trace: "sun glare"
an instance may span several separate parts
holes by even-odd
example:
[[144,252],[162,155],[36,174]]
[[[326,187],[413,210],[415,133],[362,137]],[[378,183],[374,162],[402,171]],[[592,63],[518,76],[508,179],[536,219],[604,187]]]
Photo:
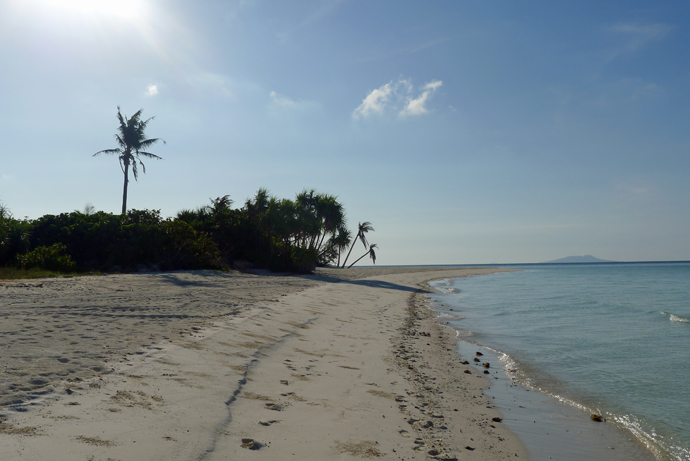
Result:
[[142,0],[46,0],[52,6],[67,10],[71,10],[83,14],[90,14],[104,16],[114,16],[126,19],[135,19],[141,14],[142,4]]

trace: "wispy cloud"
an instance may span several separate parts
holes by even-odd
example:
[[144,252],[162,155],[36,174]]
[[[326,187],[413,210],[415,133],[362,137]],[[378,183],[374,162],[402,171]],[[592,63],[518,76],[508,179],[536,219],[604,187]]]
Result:
[[284,96],[278,95],[275,91],[271,91],[270,94],[271,99],[276,103],[281,106],[294,106],[295,102],[289,98]]
[[345,0],[326,0],[307,17],[298,27],[302,27],[318,22],[331,15],[344,3],[347,1]]
[[359,106],[353,111],[352,116],[355,120],[369,117],[376,114],[382,114],[387,111],[397,112],[399,117],[417,116],[430,113],[427,107],[428,100],[442,85],[442,81],[438,80],[433,80],[425,84],[416,93],[414,87],[409,79],[400,79],[396,82],[392,81],[372,91],[367,95]]
[[674,28],[674,26],[659,23],[655,24],[621,23],[606,27],[606,31],[615,34],[623,40],[622,44],[611,51],[609,59],[613,59],[621,55],[633,53],[651,43],[664,39]]
[[423,87],[422,92],[417,98],[408,98],[404,108],[399,114],[402,117],[427,114],[428,112],[426,105],[428,99],[436,90],[442,86],[442,82],[438,79],[428,83]]
[[272,90],[269,94],[274,106],[285,109],[289,109],[295,111],[310,111],[317,110],[321,106],[318,102],[311,100],[296,100],[273,91]]

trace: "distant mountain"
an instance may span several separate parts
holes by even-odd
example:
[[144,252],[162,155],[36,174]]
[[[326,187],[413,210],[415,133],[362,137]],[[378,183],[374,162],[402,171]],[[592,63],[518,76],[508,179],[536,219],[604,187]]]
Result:
[[584,256],[570,256],[547,262],[548,263],[601,263],[612,262],[614,261],[603,260],[590,255],[586,255]]

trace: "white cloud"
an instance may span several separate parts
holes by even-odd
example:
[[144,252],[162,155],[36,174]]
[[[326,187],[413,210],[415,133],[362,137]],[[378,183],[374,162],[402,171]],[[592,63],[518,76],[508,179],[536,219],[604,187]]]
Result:
[[427,114],[429,111],[427,107],[427,103],[432,94],[443,84],[440,80],[432,80],[421,87],[421,93],[415,95],[415,89],[410,79],[400,79],[396,82],[390,82],[370,92],[359,106],[353,111],[352,116],[355,120],[362,118],[366,118],[374,114],[383,114],[387,109],[396,112],[401,117]]
[[443,85],[442,81],[438,80],[434,80],[424,85],[424,90],[434,91]]
[[358,119],[362,117],[366,118],[373,113],[382,113],[388,102],[390,94],[393,93],[392,82],[386,84],[379,88],[372,91],[354,111],[352,115],[354,119]]
[[439,80],[434,80],[424,85],[422,93],[416,98],[408,98],[403,110],[399,112],[399,116],[402,117],[427,114],[428,112],[426,105],[428,99],[438,88],[442,86],[442,82]]
[[160,93],[157,85],[155,84],[150,84],[152,85],[148,85],[146,93],[147,96],[154,96]]

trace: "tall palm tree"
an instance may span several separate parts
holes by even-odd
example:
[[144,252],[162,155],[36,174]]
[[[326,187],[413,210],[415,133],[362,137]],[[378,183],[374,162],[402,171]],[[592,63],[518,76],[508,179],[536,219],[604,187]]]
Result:
[[146,139],[144,132],[148,124],[154,117],[141,121],[142,108],[131,117],[122,116],[119,105],[117,116],[119,121],[119,126],[118,131],[115,135],[119,148],[102,150],[92,155],[95,156],[102,154],[114,154],[118,155],[119,162],[124,175],[124,180],[122,210],[122,214],[126,214],[127,208],[128,177],[130,165],[136,181],[138,178],[138,170],[137,161],[141,166],[145,174],[145,166],[140,156],[155,159],[161,159],[163,158],[143,150],[148,148],[159,141],[164,141],[158,138]]
[[358,223],[358,229],[357,233],[354,238],[344,262],[342,266],[344,268],[353,248],[358,240],[361,241],[365,248],[367,250],[368,244],[366,237],[366,233],[370,231],[374,231],[374,229],[370,222]]
[[377,244],[371,244],[368,251],[363,255],[351,264],[348,268],[349,269],[363,258],[369,254],[374,264],[376,263],[376,256],[375,249],[378,248]]

